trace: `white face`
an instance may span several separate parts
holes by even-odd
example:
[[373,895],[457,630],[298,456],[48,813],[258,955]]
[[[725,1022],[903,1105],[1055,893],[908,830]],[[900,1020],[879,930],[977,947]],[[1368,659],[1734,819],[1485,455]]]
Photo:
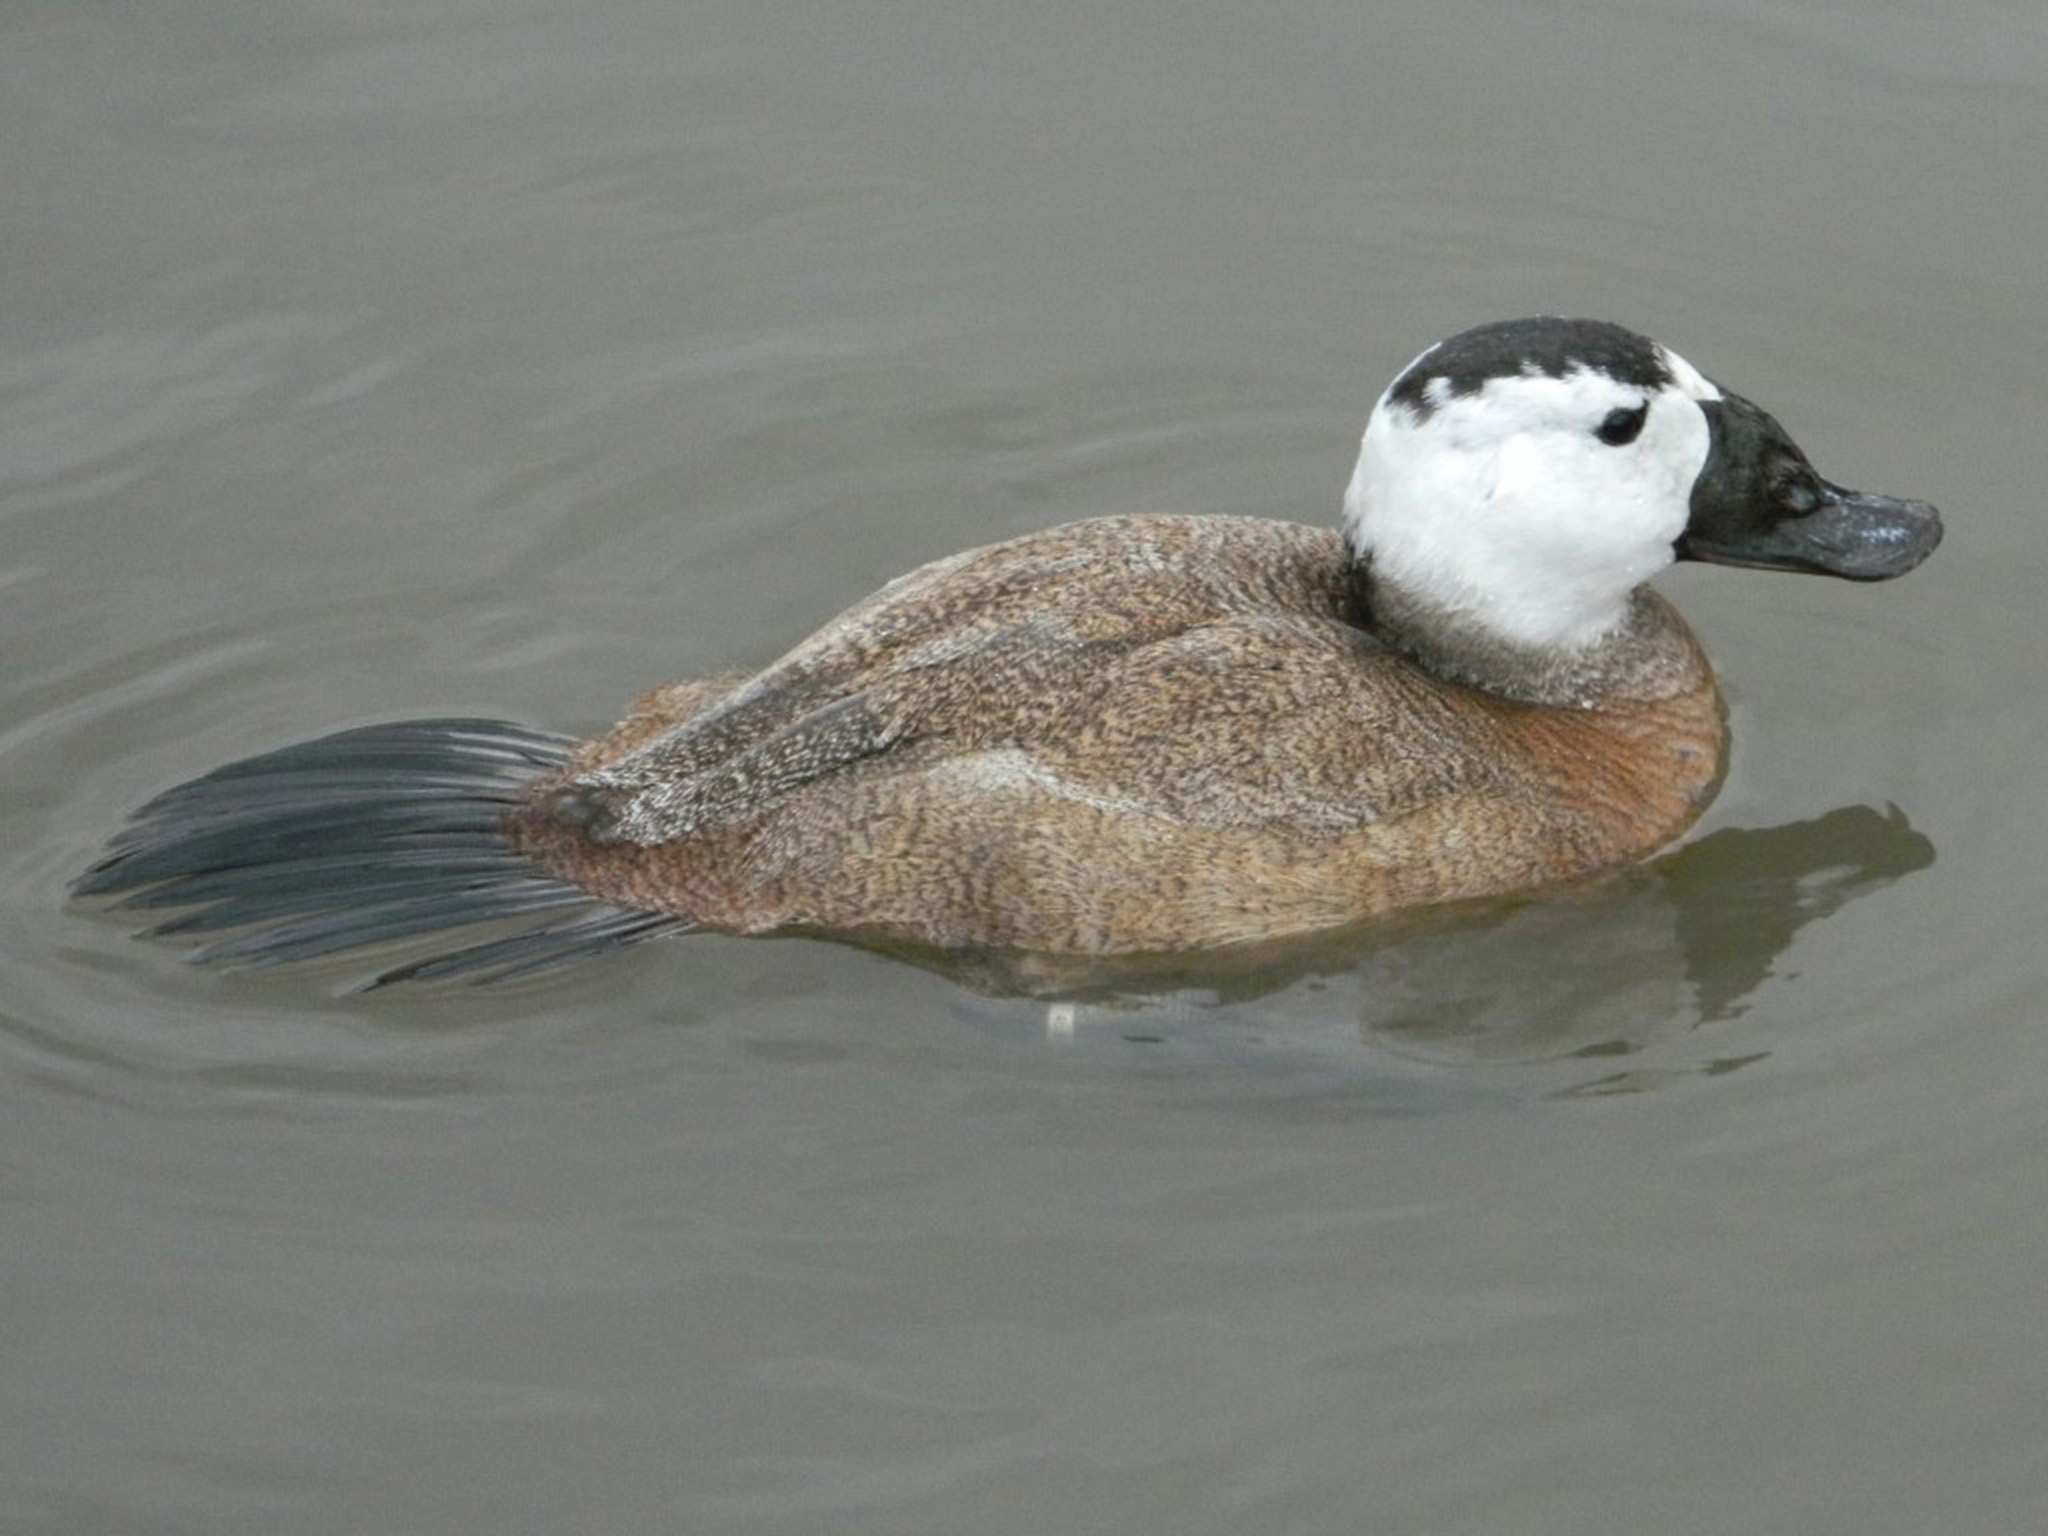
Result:
[[[1709,425],[1697,402],[1720,398],[1720,391],[1677,355],[1659,348],[1674,382],[1650,390],[1581,366],[1559,379],[1536,373],[1488,379],[1474,394],[1455,395],[1439,380],[1430,387],[1431,409],[1423,416],[1383,395],[1369,421],[1345,503],[1344,530],[1353,551],[1371,557],[1374,573],[1425,605],[1521,647],[1574,651],[1599,641],[1626,618],[1630,591],[1673,560],[1675,542],[1687,526],[1690,493],[1709,453]],[[1629,442],[1609,443],[1599,433],[1612,414],[1647,406],[1640,430]]]

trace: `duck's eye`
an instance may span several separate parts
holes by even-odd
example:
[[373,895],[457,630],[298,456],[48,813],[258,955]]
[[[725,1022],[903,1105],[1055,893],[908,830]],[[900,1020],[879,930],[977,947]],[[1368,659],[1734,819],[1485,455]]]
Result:
[[1638,438],[1646,422],[1649,402],[1645,400],[1632,408],[1617,408],[1611,411],[1596,430],[1597,437],[1606,445],[1618,447],[1632,443]]

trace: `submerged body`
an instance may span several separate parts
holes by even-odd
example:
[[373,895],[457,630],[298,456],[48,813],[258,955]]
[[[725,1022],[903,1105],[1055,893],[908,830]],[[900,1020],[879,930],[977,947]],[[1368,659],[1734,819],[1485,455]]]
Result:
[[1683,832],[1712,795],[1726,743],[1713,671],[1677,613],[1643,583],[1677,558],[1881,580],[1913,568],[1941,538],[1932,507],[1844,490],[1821,479],[1773,419],[1646,338],[1603,322],[1538,319],[1478,327],[1425,352],[1382,395],[1370,418],[1338,532],[1251,518],[1140,515],[1080,522],[941,560],[902,577],[758,673],[675,684],[644,697],[614,731],[583,744],[496,722],[431,721],[345,732],[223,768],[152,800],[78,887],[134,906],[187,909],[152,931],[211,935],[201,958],[268,964],[515,917],[532,926],[445,950],[383,975],[506,975],[674,930],[797,931],[940,951],[1110,958],[1210,950],[1310,934],[1428,905],[1529,889],[1635,860]]
[[[510,819],[517,844],[542,865],[605,899],[744,934],[799,928],[927,945],[1103,955],[1195,949],[1297,935],[1409,907],[1528,888],[1632,859],[1677,835],[1699,813],[1717,776],[1724,734],[1713,673],[1670,605],[1646,591],[1579,700],[1562,707],[1525,703],[1429,674],[1376,636],[1357,606],[1337,534],[1268,520],[1159,516],[1081,522],[956,557],[906,576],[753,678],[663,688],[532,790]],[[592,832],[561,800],[594,783],[602,794],[663,792],[687,826],[648,842]]]

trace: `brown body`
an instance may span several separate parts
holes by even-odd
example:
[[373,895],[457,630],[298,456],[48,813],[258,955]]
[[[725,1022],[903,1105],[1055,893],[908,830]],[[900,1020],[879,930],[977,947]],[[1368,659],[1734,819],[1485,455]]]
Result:
[[643,697],[620,727],[580,748],[570,768],[535,783],[509,825],[524,854],[598,897],[737,933],[816,929],[869,940],[1086,956],[1170,952],[1301,935],[1412,907],[1530,888],[1633,860],[1681,833],[1718,781],[1726,730],[1711,668],[1676,612],[1647,588],[1636,593],[1629,623],[1573,674],[1568,703],[1532,704],[1433,675],[1374,630],[1339,535],[1285,523],[1235,518],[1129,517],[1078,523],[943,560],[891,584],[759,674],[674,684]]

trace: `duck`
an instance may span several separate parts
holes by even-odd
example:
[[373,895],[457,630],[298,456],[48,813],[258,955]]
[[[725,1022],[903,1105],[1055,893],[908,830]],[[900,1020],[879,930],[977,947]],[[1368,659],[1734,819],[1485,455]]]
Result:
[[1911,571],[1941,542],[1942,519],[1930,504],[1845,489],[1821,477],[1778,421],[1660,344],[1615,322],[1543,316],[1482,324],[1434,344],[1399,372],[1371,409],[1336,528],[1224,514],[1106,515],[939,558],[889,583],[757,671],[679,681],[644,694],[613,729],[583,741],[501,720],[436,719],[357,727],[232,763],[141,805],[74,890],[162,916],[146,932],[186,940],[200,961],[261,967],[398,942],[428,950],[371,978],[504,980],[669,933],[803,934],[904,951],[1107,959],[1229,951],[1566,883],[1633,863],[1684,834],[1716,792],[1729,748],[1726,709],[1706,652],[1652,579],[1679,560],[1880,582]]

